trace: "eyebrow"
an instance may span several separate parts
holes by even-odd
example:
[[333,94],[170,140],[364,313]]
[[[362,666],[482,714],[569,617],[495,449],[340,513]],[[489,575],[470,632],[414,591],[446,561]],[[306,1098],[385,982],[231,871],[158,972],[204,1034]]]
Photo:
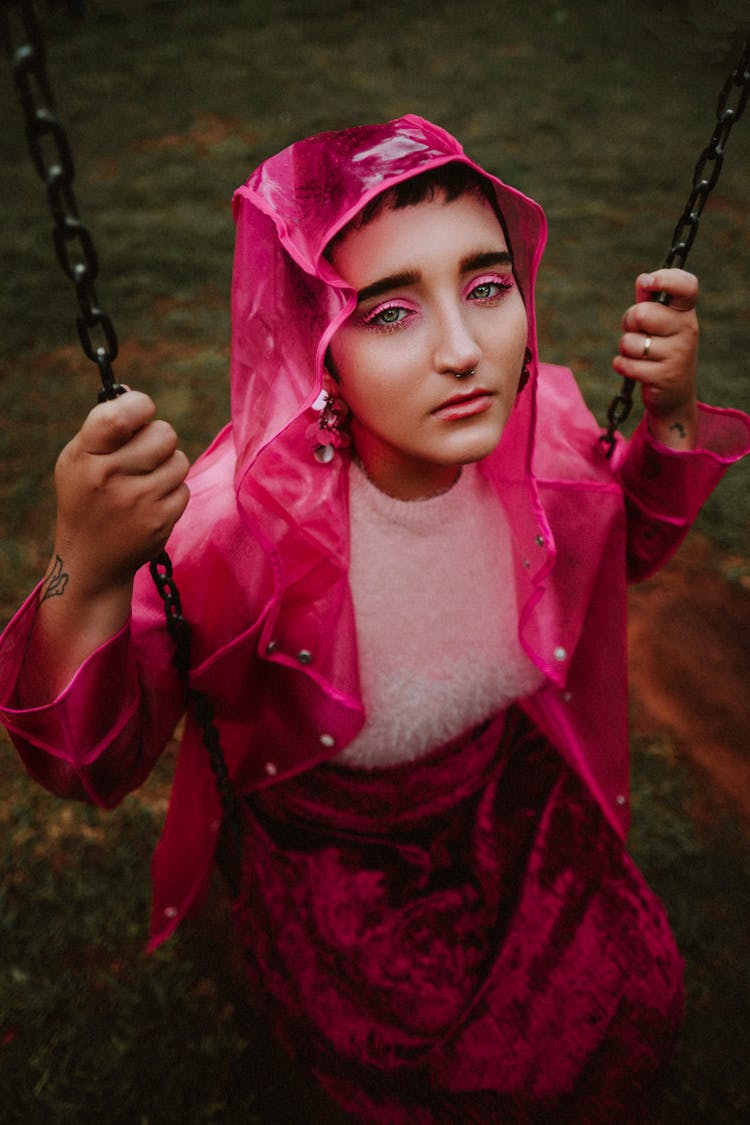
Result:
[[413,270],[394,273],[376,281],[357,292],[358,304],[394,289],[412,286],[420,280],[422,274],[418,271]]
[[[413,286],[421,280],[421,272],[416,270],[404,270],[387,276],[374,282],[360,290],[357,295],[358,304],[379,296],[394,289]],[[476,269],[495,267],[512,268],[512,255],[506,250],[499,250],[472,252],[460,260],[459,267],[459,273],[463,274]]]

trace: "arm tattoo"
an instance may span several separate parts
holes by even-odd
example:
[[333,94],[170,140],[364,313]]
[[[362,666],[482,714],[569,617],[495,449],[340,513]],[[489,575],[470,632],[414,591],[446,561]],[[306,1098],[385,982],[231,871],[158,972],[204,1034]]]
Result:
[[56,555],[53,567],[40,592],[39,601],[39,605],[51,597],[62,596],[69,580],[69,576],[63,569],[63,562],[59,555]]
[[682,422],[677,421],[670,426],[670,430],[676,432],[680,438],[684,439],[686,436],[686,431],[685,427]]

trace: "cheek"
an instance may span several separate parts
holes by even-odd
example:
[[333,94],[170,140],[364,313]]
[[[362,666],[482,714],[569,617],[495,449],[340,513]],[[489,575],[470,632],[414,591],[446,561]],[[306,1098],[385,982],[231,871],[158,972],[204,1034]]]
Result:
[[332,339],[328,354],[332,364],[332,373],[336,376],[342,396],[355,413],[360,409],[381,408],[392,399],[394,386],[394,360],[387,347],[359,332],[349,335],[345,330]]
[[328,357],[332,371],[342,385],[354,382],[360,369],[366,364],[366,351],[362,348],[360,340],[344,328],[340,330],[331,340],[328,351]]
[[504,350],[507,362],[509,360],[512,367],[520,372],[523,363],[528,342],[528,324],[524,310],[516,319],[505,340]]
[[377,394],[377,381],[373,380],[367,353],[367,347],[363,348],[358,340],[353,341],[343,336],[332,341],[329,350],[329,357],[331,365],[331,372],[336,379],[340,394],[355,416],[359,415],[368,405],[373,396]]
[[515,311],[515,330],[514,334],[516,345],[521,347],[523,351],[526,347],[528,334],[528,320],[525,307],[522,300],[520,293],[516,292],[517,304]]
[[338,392],[351,408],[353,403],[349,400],[356,394],[358,364],[356,360],[356,356],[344,341],[332,341],[328,351],[328,357],[329,369],[336,382]]

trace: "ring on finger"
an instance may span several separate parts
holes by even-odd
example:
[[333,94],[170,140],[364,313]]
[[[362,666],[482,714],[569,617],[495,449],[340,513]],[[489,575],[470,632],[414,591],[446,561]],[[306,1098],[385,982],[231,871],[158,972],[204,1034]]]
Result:
[[652,342],[652,338],[649,334],[645,337],[641,359],[648,359]]

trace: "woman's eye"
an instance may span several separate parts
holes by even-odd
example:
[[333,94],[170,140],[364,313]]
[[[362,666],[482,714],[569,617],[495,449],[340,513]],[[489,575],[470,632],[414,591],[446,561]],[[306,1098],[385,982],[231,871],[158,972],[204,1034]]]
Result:
[[364,322],[367,327],[381,327],[385,328],[398,326],[404,322],[409,314],[409,309],[402,306],[392,305],[372,312],[365,317]]
[[398,322],[402,317],[404,310],[396,307],[383,309],[374,319],[378,322],[384,324],[393,324]]
[[505,282],[498,279],[479,282],[470,291],[469,298],[473,300],[484,301],[489,300],[500,295],[511,287],[509,282]]

